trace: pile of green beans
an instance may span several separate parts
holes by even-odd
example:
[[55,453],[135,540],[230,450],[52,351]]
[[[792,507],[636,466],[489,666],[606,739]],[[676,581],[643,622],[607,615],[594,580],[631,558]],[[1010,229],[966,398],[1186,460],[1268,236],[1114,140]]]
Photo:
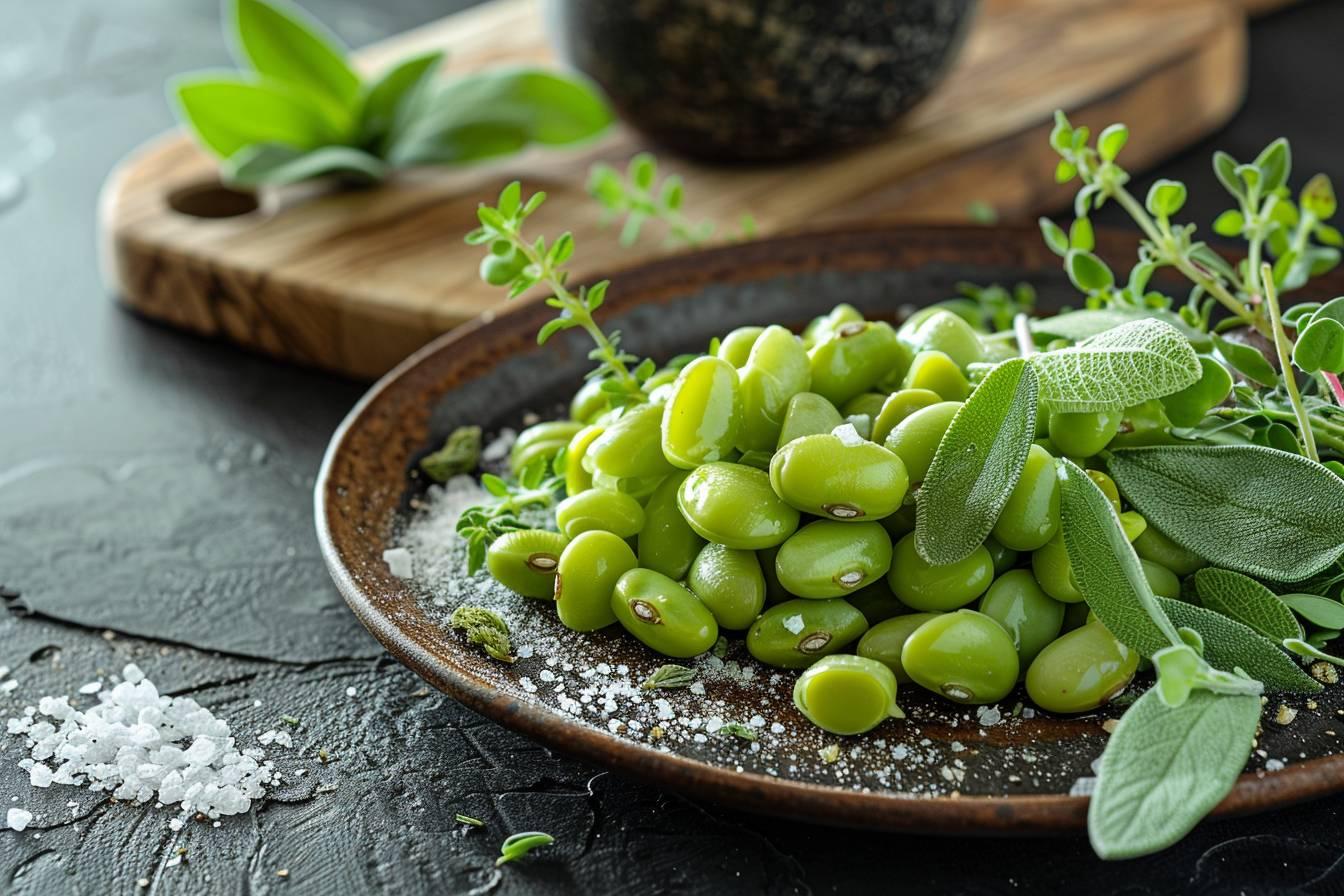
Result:
[[1109,445],[1159,442],[1174,420],[1199,416],[1225,398],[1232,384],[1221,364],[1206,365],[1206,380],[1167,399],[1119,413],[1040,413],[1026,466],[989,538],[962,561],[932,566],[915,551],[916,496],[952,419],[972,390],[977,367],[1015,355],[1013,343],[991,336],[949,309],[926,308],[896,328],[842,304],[797,335],[782,326],[742,327],[727,334],[705,355],[649,377],[643,403],[612,409],[599,383],[588,382],[572,399],[569,420],[540,423],[521,433],[509,458],[514,468],[559,454],[567,496],[556,508],[557,531],[523,530],[501,536],[489,548],[486,567],[498,581],[525,596],[553,599],[562,624],[583,632],[618,624],[655,652],[677,659],[709,651],[724,631],[744,633],[749,654],[764,664],[799,671],[794,703],[816,725],[839,734],[861,733],[900,713],[896,687],[912,683],[961,704],[1001,701],[1022,681],[1032,702],[1049,712],[1079,713],[1100,707],[1129,684],[1141,660],[1089,613],[1072,573],[1060,529],[1059,488],[1053,457],[1067,456],[1086,468],[1115,506],[1156,594],[1180,598],[1180,579],[1203,564],[1122,504],[1116,486],[1092,459]]

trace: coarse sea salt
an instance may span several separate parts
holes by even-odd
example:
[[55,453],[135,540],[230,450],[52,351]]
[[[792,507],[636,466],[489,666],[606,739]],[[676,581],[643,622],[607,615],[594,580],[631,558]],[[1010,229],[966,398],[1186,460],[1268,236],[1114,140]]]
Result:
[[837,437],[844,446],[849,447],[857,447],[863,445],[867,441],[858,431],[854,424],[850,423],[846,423],[838,426],[832,430],[832,434]]
[[[30,757],[18,764],[28,770],[32,786],[44,788],[53,784],[83,786],[95,791],[110,791],[116,799],[140,802],[156,801],[163,805],[179,804],[183,813],[197,812],[213,818],[246,812],[276,776],[262,749],[237,749],[228,724],[190,698],[165,696],[131,663],[123,669],[121,682],[97,694],[99,703],[84,711],[70,705],[68,696],[41,698],[36,707],[26,707],[23,716],[7,720],[8,733],[25,736]],[[31,818],[24,810],[10,809],[9,826],[16,829],[16,817],[24,827]]]
[[398,578],[407,579],[412,578],[414,571],[413,553],[404,548],[393,548],[384,551],[382,557],[392,575]]
[[11,829],[18,832],[25,830],[33,818],[32,813],[24,809],[15,807],[8,809],[6,820],[7,826]]

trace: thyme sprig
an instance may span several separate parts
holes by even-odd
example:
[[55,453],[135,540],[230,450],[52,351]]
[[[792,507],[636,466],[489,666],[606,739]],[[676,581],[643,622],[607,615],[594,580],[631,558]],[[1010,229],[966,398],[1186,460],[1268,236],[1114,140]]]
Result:
[[521,468],[516,480],[510,480],[488,473],[481,477],[481,486],[497,500],[470,507],[463,511],[456,524],[456,532],[466,540],[468,545],[468,573],[473,575],[484,566],[487,549],[495,539],[509,532],[532,528],[518,517],[518,513],[528,508],[553,506],[563,486],[563,477],[555,472],[555,468],[561,468],[563,458],[557,458],[555,463],[545,458],[539,458]]
[[[660,182],[658,178],[657,160],[651,153],[643,152],[632,157],[624,174],[606,163],[595,163],[589,172],[588,191],[604,208],[604,221],[611,222],[623,219],[619,239],[622,246],[632,246],[639,240],[645,224],[651,220],[661,222],[666,232],[666,245],[674,246],[698,247],[712,239],[717,229],[711,220],[692,221],[683,210],[684,184],[678,175],[669,175]],[[740,239],[751,239],[757,232],[755,219],[750,214],[742,214],[738,222]]]

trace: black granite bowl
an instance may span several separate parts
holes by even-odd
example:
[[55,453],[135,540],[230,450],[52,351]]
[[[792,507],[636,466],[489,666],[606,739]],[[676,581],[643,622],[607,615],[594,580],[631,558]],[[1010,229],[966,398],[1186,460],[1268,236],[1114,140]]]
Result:
[[979,0],[551,0],[552,27],[563,56],[601,84],[624,119],[661,143],[688,155],[720,161],[781,160],[878,138],[941,79],[958,50]]

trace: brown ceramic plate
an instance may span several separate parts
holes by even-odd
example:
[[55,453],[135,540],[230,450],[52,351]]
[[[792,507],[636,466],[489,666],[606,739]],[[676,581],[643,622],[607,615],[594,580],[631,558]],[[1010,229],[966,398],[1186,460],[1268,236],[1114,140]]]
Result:
[[[1016,694],[987,716],[903,689],[907,722],[889,722],[861,737],[837,739],[807,725],[789,703],[790,673],[771,684],[768,669],[744,684],[745,651],[735,643],[725,664],[707,660],[704,695],[662,690],[642,695],[633,686],[662,661],[639,644],[610,630],[589,635],[566,632],[543,603],[511,595],[503,609],[515,630],[515,643],[535,647],[514,666],[491,662],[444,625],[453,603],[486,593],[480,582],[462,581],[464,595],[434,603],[426,587],[391,576],[381,555],[415,513],[425,486],[413,472],[417,459],[459,425],[518,426],[526,411],[557,408],[581,381],[587,348],[572,330],[539,350],[534,335],[551,310],[531,303],[446,335],[410,358],[370,390],[333,436],[316,487],[316,523],[327,565],[353,611],[388,650],[429,682],[487,717],[560,751],[684,794],[775,815],[876,829],[985,834],[1077,831],[1085,825],[1086,797],[1068,795],[1104,747],[1106,714],[1069,718],[1012,714]],[[711,336],[748,323],[801,323],[844,300],[879,318],[950,297],[957,282],[1032,282],[1046,310],[1077,298],[1034,229],[923,228],[838,231],[786,237],[669,258],[615,274],[604,322],[622,329],[628,349],[658,359],[704,347]],[[1300,711],[1291,727],[1266,723],[1260,753],[1216,814],[1250,813],[1330,793],[1344,786],[1344,759],[1335,756],[1338,688],[1329,688],[1312,703],[1289,703]],[[755,744],[709,732],[713,719],[751,723],[761,738]],[[1103,233],[1101,251],[1116,258],[1132,257],[1132,239]],[[839,742],[839,758],[828,762],[820,753]]]

